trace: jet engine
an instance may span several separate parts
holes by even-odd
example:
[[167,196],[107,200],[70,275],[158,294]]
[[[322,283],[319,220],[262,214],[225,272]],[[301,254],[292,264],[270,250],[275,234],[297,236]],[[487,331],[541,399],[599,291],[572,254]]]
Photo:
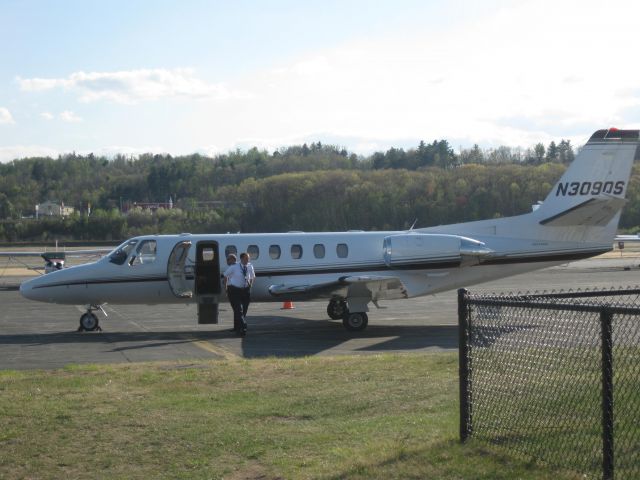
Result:
[[458,264],[465,260],[476,260],[478,264],[483,257],[490,256],[494,252],[482,242],[469,238],[455,235],[415,233],[411,232],[385,237],[383,245],[385,262],[388,267],[398,267],[416,265],[451,263]]

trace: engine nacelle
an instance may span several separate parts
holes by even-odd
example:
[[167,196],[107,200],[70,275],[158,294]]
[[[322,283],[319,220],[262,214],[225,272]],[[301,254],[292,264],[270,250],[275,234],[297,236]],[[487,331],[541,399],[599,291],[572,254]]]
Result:
[[479,264],[481,257],[485,257],[494,252],[483,244],[485,243],[469,238],[455,235],[414,233],[411,232],[385,237],[383,245],[385,262],[388,267],[415,266],[415,267],[446,263],[459,264],[467,257],[471,259],[476,258]]

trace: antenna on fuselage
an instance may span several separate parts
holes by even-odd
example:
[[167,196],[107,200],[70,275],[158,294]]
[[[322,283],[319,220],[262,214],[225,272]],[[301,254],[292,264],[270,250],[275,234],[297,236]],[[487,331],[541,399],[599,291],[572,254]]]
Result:
[[413,223],[409,229],[410,231],[413,230],[418,220],[418,218],[416,218]]

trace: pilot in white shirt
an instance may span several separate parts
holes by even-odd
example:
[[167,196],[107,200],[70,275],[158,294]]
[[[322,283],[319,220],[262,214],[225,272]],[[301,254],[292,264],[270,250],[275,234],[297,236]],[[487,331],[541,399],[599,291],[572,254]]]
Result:
[[244,252],[240,255],[240,262],[235,264],[235,255],[231,254],[227,259],[229,266],[224,272],[225,284],[230,302],[234,313],[234,330],[243,337],[246,333],[246,316],[250,302],[250,295],[251,287],[255,278],[255,272],[253,266],[249,261],[250,257],[248,253]]

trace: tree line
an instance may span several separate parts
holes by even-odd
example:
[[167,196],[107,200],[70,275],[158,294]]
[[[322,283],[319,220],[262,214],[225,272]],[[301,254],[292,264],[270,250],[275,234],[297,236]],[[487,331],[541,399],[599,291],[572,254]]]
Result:
[[[530,210],[532,204],[544,198],[575,155],[568,140],[524,150],[503,147],[483,151],[478,146],[455,153],[446,140],[436,140],[407,150],[393,148],[364,157],[349,153],[346,149],[319,143],[283,148],[271,153],[253,148],[246,151],[237,150],[213,157],[196,154],[177,157],[147,154],[134,158],[120,155],[112,159],[90,155],[69,154],[56,158],[27,158],[0,165],[0,241],[24,241],[62,239],[89,240],[117,240],[138,234],[189,232],[273,232],[293,230],[317,231],[405,229],[415,222],[420,227],[519,214]],[[35,205],[48,199],[62,201],[78,210],[68,218],[31,219]],[[621,226],[635,228],[640,210],[638,175],[635,169]],[[175,209],[151,211],[131,207],[133,202],[166,202],[171,196]]]

